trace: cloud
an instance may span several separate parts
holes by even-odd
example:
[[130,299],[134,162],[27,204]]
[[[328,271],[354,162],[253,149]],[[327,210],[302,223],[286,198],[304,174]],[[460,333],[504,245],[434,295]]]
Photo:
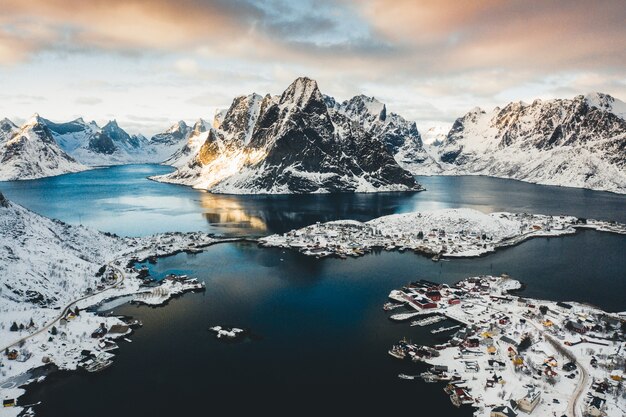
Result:
[[102,103],[102,99],[95,97],[78,97],[75,101],[76,104],[85,105],[94,105]]
[[[323,92],[344,100],[359,92],[374,95],[387,102],[390,109],[411,118],[452,120],[474,106],[492,107],[511,100],[567,96],[597,90],[624,97],[626,90],[624,42],[626,38],[626,8],[621,1],[608,0],[591,4],[581,0],[525,1],[477,0],[466,2],[447,0],[299,0],[270,0],[262,2],[244,0],[3,0],[0,22],[0,75],[9,80],[22,68],[39,68],[43,74],[52,61],[84,65],[80,73],[57,63],[49,85],[61,84],[76,91],[69,102],[117,112],[171,113],[171,119],[212,116],[211,108],[228,106],[234,96],[251,92],[279,94],[296,76],[307,75],[317,79]],[[132,94],[132,110],[119,110],[119,100]],[[27,79],[20,87],[36,89]],[[59,92],[43,85],[51,95]],[[17,96],[18,86],[10,96]]]

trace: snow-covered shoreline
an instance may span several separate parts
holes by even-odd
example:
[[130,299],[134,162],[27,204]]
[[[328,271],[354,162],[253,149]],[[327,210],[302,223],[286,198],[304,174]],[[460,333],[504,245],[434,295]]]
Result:
[[572,234],[582,228],[622,234],[626,234],[626,225],[611,222],[581,219],[571,216],[555,216],[504,212],[487,214],[471,209],[441,209],[431,211],[397,214],[380,217],[364,223],[351,220],[343,220],[315,224],[280,235],[273,235],[259,239],[261,246],[289,248],[297,250],[306,255],[319,257],[334,256],[360,256],[376,248],[383,248],[387,250],[410,250],[433,257],[435,261],[443,257],[473,257],[485,255],[503,247],[515,245],[533,237],[548,237]]
[[581,303],[530,299],[511,294],[521,283],[508,277],[481,276],[468,278],[452,286],[421,280],[391,291],[389,298],[395,302],[405,304],[406,308],[430,315],[441,315],[462,324],[462,329],[452,332],[457,326],[443,327],[430,333],[445,333],[447,342],[432,346],[423,346],[404,339],[390,349],[389,354],[396,358],[426,363],[432,366],[428,372],[413,376],[399,375],[403,379],[423,378],[427,382],[447,382],[446,391],[455,405],[468,404],[475,408],[475,417],[486,417],[503,407],[511,407],[516,411],[509,415],[518,415],[519,410],[536,415],[559,415],[580,416],[595,412],[611,417],[623,416],[626,404],[620,381],[625,378],[623,350],[626,346],[624,335],[624,318]]
[[[130,333],[128,325],[119,317],[103,317],[85,310],[104,301],[129,296],[149,305],[163,305],[171,298],[184,292],[204,289],[204,285],[192,279],[168,279],[156,287],[144,287],[139,272],[133,265],[141,260],[148,260],[183,252],[196,253],[213,244],[241,240],[237,238],[217,238],[202,232],[181,233],[175,232],[136,238],[122,238],[80,226],[73,226],[41,216],[7,200],[0,193],[0,234],[3,244],[0,248],[0,346],[0,383],[3,399],[16,399],[24,393],[23,386],[42,378],[30,377],[31,370],[51,363],[63,370],[75,370],[85,358],[84,351],[100,352],[102,343],[115,347],[115,343],[103,342],[103,335],[97,332],[98,328],[107,329],[107,339],[117,339]],[[23,410],[18,407],[2,408],[2,415],[15,416]]]

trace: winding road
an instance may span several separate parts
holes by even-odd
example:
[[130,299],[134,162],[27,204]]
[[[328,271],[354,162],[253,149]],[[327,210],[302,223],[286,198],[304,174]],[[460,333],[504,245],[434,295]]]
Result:
[[[566,413],[567,417],[583,417],[581,410],[577,405],[587,386],[588,385],[589,375],[586,370],[573,354],[563,347],[558,341],[553,339],[550,335],[546,333],[541,325],[531,320],[526,320],[526,322],[532,325],[536,328],[543,337],[549,343],[560,353],[568,358],[577,365],[581,372],[581,376],[578,381],[578,383],[568,402]],[[524,318],[517,313],[513,313],[507,310],[496,308],[495,306],[482,303],[475,303],[478,305],[498,311],[513,315],[519,319]]]
[[62,318],[65,317],[69,309],[76,303],[95,296],[114,288],[118,287],[125,279],[124,271],[113,264],[113,260],[107,264],[111,268],[116,271],[116,282],[110,286],[103,289],[103,290],[83,296],[72,301],[64,307],[60,314],[35,332],[25,336],[0,349],[0,351],[4,351],[46,331],[49,329]]

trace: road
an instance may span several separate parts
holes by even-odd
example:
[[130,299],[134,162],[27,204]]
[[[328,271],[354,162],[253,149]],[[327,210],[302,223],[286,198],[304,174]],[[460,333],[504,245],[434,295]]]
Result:
[[[576,388],[569,400],[568,403],[566,415],[569,417],[581,417],[583,416],[577,404],[584,393],[588,384],[589,376],[583,365],[577,360],[575,356],[561,345],[560,342],[554,339],[550,335],[546,333],[541,325],[531,320],[526,320],[526,322],[532,325],[536,328],[543,337],[549,343],[560,353],[568,358],[577,365],[581,372],[581,376],[578,381]],[[524,318],[521,316],[504,309],[499,309],[494,306],[483,303],[476,303],[476,304],[515,316],[519,319]]]
[[25,336],[0,349],[1,352],[11,348],[23,342],[48,330],[49,329],[62,318],[65,317],[69,309],[76,303],[95,296],[118,286],[125,280],[125,274],[121,269],[113,265],[113,260],[107,265],[116,271],[116,278],[118,278],[114,284],[102,290],[76,299],[72,301],[63,308],[61,313],[51,321],[46,324],[33,333]]

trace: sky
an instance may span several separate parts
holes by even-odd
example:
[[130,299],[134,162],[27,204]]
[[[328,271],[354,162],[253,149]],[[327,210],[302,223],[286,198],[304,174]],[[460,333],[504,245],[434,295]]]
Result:
[[605,92],[623,100],[626,96],[626,11],[625,1],[533,0],[332,0],[89,0],[0,0],[0,115],[20,124],[34,113],[55,121],[65,121],[80,117],[102,124],[113,118],[130,133],[154,134],[181,119],[191,123],[200,117],[211,120],[217,109],[227,108],[234,97],[247,93],[279,94],[299,75],[316,79],[322,92],[343,101],[361,92],[385,102],[388,109],[424,126],[439,122],[450,122],[477,106],[489,109],[513,101],[572,97],[594,91]]

